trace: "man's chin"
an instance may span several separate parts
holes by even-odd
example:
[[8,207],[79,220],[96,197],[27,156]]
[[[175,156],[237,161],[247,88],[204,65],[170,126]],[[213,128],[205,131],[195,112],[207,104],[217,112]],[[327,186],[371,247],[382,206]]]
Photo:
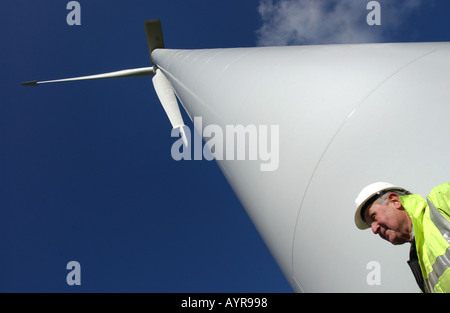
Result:
[[401,238],[394,236],[387,236],[389,237],[385,240],[389,240],[387,241],[391,242],[391,244],[396,245],[401,245],[407,242],[408,241],[403,238]]
[[380,237],[385,240],[389,242],[394,245],[401,245],[407,242],[409,242],[408,241],[401,237],[395,235],[398,233],[392,232],[386,232],[383,236],[380,232],[379,235]]

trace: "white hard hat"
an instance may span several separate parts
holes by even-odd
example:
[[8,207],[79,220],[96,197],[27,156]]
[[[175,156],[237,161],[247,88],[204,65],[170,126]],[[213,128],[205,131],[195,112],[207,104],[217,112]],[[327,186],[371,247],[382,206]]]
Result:
[[362,189],[355,201],[356,207],[357,207],[354,218],[355,219],[355,223],[358,228],[362,230],[370,228],[368,224],[365,221],[363,217],[364,212],[360,212],[365,206],[367,202],[377,195],[380,195],[382,191],[391,190],[405,190],[405,189],[386,182],[377,182],[369,185]]

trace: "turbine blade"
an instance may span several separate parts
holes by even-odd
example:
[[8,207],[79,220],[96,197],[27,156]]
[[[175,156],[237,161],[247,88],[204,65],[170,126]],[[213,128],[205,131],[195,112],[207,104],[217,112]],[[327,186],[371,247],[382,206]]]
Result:
[[84,80],[99,79],[113,78],[128,77],[137,77],[152,76],[155,72],[153,67],[142,67],[144,68],[129,69],[111,72],[86,76],[70,78],[61,79],[44,81],[35,81],[25,82],[21,85],[28,86],[37,86],[41,84],[50,83],[63,82]]
[[28,81],[30,82],[25,82],[21,83],[22,85],[27,86],[38,86],[38,82],[36,81]]
[[188,144],[183,128],[184,124],[179,108],[174,91],[173,92],[173,87],[161,71],[160,69],[157,69],[155,75],[152,80],[157,95],[166,113],[173,128],[180,128],[180,132],[184,143],[187,148]]

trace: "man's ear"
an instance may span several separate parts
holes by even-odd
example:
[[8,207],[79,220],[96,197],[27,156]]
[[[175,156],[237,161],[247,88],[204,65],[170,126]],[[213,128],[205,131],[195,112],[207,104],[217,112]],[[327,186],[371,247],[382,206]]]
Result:
[[387,198],[389,202],[393,204],[396,209],[403,209],[403,207],[399,197],[396,193],[392,192],[390,193],[389,193]]

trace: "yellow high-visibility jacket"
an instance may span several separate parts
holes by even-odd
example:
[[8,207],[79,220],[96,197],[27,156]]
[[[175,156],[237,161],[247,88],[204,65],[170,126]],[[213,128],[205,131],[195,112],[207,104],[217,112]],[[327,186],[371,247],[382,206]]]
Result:
[[400,201],[412,220],[416,249],[424,282],[426,292],[450,292],[450,188],[450,182],[438,186],[432,189],[426,200],[419,195],[415,194],[404,196],[400,196]]

